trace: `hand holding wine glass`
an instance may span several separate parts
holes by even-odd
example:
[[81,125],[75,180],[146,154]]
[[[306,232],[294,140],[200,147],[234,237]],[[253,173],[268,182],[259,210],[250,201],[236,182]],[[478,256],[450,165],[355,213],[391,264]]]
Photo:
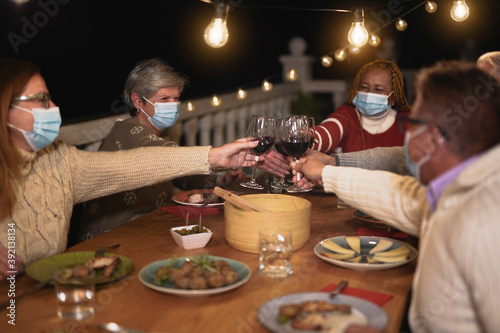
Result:
[[[307,150],[311,146],[311,141],[314,137],[311,138],[312,132],[309,125],[310,123],[310,117],[306,116],[292,116],[286,125],[288,134],[284,141],[283,145],[286,152],[298,162],[300,158]],[[293,193],[310,191],[312,189],[304,189],[296,184],[291,187],[287,188],[287,192]],[[297,173],[297,181],[300,181],[300,173]]]
[[[258,156],[264,153],[272,147],[274,140],[275,122],[276,122],[274,118],[266,116],[252,115],[249,126],[247,130],[247,137],[252,137],[259,141],[258,145],[254,148],[251,148],[256,155],[255,159],[258,163]],[[242,186],[248,188],[257,189],[262,190],[264,187],[256,182],[255,176],[257,165],[253,167],[252,178],[249,182],[239,184]]]
[[[288,135],[288,131],[287,124],[290,118],[289,117],[285,118],[281,118],[276,121],[275,133],[274,140],[274,146],[279,153],[284,156],[288,156],[288,154],[285,150],[283,144]],[[285,189],[287,187],[285,183],[285,176],[281,176],[279,182],[272,183],[271,185],[274,189],[279,190]]]

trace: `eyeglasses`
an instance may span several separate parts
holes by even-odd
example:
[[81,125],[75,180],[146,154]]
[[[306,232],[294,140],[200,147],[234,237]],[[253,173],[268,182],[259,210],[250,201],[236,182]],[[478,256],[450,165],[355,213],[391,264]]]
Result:
[[[397,118],[398,128],[400,132],[404,134],[408,128],[408,124],[411,125],[428,125],[433,123],[419,119],[413,118],[406,116],[399,115]],[[440,133],[442,137],[449,141],[450,139],[449,135],[446,132],[442,127],[436,125],[436,127]]]
[[33,94],[25,96],[20,96],[14,99],[14,101],[39,101],[42,103],[43,107],[47,109],[50,108],[50,104],[51,98],[50,94],[45,92],[34,94]]

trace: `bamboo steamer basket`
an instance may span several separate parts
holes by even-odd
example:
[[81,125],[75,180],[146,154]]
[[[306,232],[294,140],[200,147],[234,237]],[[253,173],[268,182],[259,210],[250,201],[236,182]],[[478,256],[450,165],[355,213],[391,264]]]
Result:
[[246,252],[255,253],[259,253],[259,230],[267,228],[278,227],[286,228],[292,230],[292,245],[294,251],[300,249],[310,239],[310,230],[311,202],[302,198],[288,195],[276,194],[253,194],[241,196],[244,198],[271,211],[265,212],[245,211],[226,201],[224,204],[225,234],[225,238],[231,247]]

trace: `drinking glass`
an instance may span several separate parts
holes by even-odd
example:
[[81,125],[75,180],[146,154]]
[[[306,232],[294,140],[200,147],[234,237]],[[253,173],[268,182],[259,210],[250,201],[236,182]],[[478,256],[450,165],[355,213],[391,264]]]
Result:
[[58,301],[58,306],[57,313],[59,318],[67,320],[74,320],[78,321],[93,317],[95,312],[94,308],[95,292],[95,274],[93,270],[84,275],[77,275],[72,268],[65,268],[56,271],[54,275],[54,281],[56,294]]
[[293,252],[292,231],[288,229],[280,228],[273,228],[263,229],[259,231],[259,273],[264,276],[279,278],[287,277],[292,274],[292,269],[291,260]]
[[[255,161],[258,162],[258,156],[264,153],[272,147],[274,140],[274,136],[275,126],[276,120],[272,117],[256,115],[252,115],[249,126],[247,130],[247,137],[252,137],[259,141],[258,145],[254,148],[252,148],[253,152],[256,154]],[[256,182],[255,175],[256,174],[257,162],[253,169],[251,181],[239,184],[247,188],[262,190],[264,187]]]
[[[274,146],[278,152],[286,157],[288,154],[284,149],[283,143],[286,138],[288,134],[287,122],[291,118],[287,117],[288,118],[281,118],[276,121],[274,140]],[[288,188],[285,181],[285,176],[281,176],[279,182],[272,182],[271,187],[275,190],[280,190]]]
[[[310,117],[306,116],[292,116],[286,125],[287,129],[287,136],[285,139],[283,144],[284,148],[289,155],[295,158],[298,163],[300,158],[307,150],[309,148],[314,137],[310,128]],[[311,189],[305,189],[295,184],[285,190],[290,193],[303,192],[311,191]],[[297,182],[300,180],[301,174],[297,172]]]

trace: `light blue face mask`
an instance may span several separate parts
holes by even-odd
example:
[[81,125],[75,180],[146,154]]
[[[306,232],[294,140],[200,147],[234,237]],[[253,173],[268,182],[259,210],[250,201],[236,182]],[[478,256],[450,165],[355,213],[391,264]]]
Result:
[[32,113],[34,118],[33,131],[29,131],[23,130],[10,124],[6,125],[21,132],[27,142],[34,151],[40,150],[53,143],[59,134],[59,131],[61,123],[61,117],[59,107],[53,107],[48,109],[42,108],[34,108],[31,110],[14,105],[11,106],[27,112]]
[[155,128],[161,131],[167,128],[171,127],[175,124],[179,117],[179,113],[180,103],[178,102],[157,103],[153,103],[147,99],[148,98],[143,97],[146,101],[153,105],[155,109],[155,113],[151,118],[142,108],[141,110],[148,118],[148,119]]
[[418,162],[413,162],[410,157],[409,148],[409,142],[412,136],[416,136],[426,131],[428,126],[426,125],[421,127],[413,132],[407,131],[405,133],[404,145],[405,161],[409,171],[420,183],[422,183],[420,170],[422,165],[427,162],[431,158],[431,154],[428,153],[421,158]]
[[358,91],[352,102],[361,113],[367,116],[374,117],[382,115],[389,108],[388,99],[392,92],[388,95],[383,95],[371,93],[366,92]]

